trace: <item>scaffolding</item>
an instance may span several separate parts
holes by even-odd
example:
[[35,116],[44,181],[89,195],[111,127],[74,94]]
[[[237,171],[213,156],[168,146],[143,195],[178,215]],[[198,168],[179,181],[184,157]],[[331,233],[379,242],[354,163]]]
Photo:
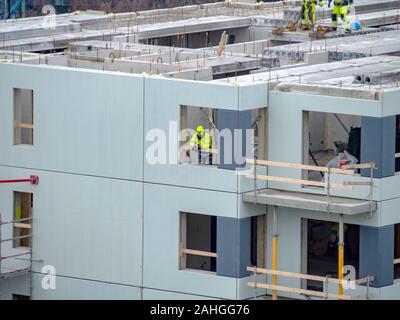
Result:
[[[30,244],[32,244],[32,217],[17,220],[7,221],[3,221],[1,213],[0,214],[0,279],[4,279],[24,275],[31,271],[32,257],[32,252],[31,247],[13,248],[13,251],[17,252],[9,255],[3,256],[3,246],[5,243],[14,242],[15,240],[30,239]],[[29,229],[30,231],[28,235],[18,236],[3,239],[3,226],[7,225],[12,225],[12,228],[16,227]],[[28,256],[30,258],[19,259]],[[29,263],[23,262],[25,261]]]
[[[247,282],[247,286],[257,289],[267,289],[272,290],[273,294],[277,295],[277,292],[285,292],[303,295],[308,298],[312,298],[346,300],[370,300],[370,285],[374,280],[374,276],[369,276],[356,280],[345,280],[332,278],[328,276],[324,277],[305,274],[259,268],[252,266],[248,266],[246,271],[253,273],[254,277],[254,281]],[[277,276],[294,279],[305,280],[319,281],[324,284],[325,292],[304,289],[300,288],[277,285],[274,280]],[[354,287],[360,285],[365,285],[366,294],[350,295],[336,294],[329,291],[329,284],[343,286],[349,285]],[[272,284],[257,282],[257,274],[271,275],[273,278],[273,282]]]
[[[11,278],[24,276],[25,275],[30,274],[30,295],[32,295],[32,246],[33,242],[32,235],[32,212],[29,217],[16,219],[14,218],[8,221],[4,221],[0,211],[0,281]],[[17,183],[29,183],[32,185],[39,185],[39,177],[35,175],[31,175],[29,178],[23,179],[16,179],[0,180],[0,184]],[[29,239],[29,246],[24,246],[14,247],[14,241],[23,240],[25,239]],[[14,228],[29,230],[28,234],[14,236]],[[3,237],[4,233],[5,233],[3,227],[11,227],[11,232],[12,236],[8,237]],[[5,248],[7,248],[7,254],[3,253]],[[11,243],[10,247],[5,245]]]
[[[256,180],[279,183],[300,185],[303,187],[316,187],[324,189],[327,201],[327,213],[331,215],[331,201],[332,189],[347,190],[353,190],[353,187],[360,186],[369,187],[370,191],[368,195],[369,207],[369,213],[371,217],[374,209],[373,191],[374,187],[374,172],[377,168],[374,162],[364,164],[344,165],[339,168],[325,167],[265,160],[247,159],[246,162],[252,165],[252,173],[248,174],[247,178],[254,180],[254,204],[258,204],[257,196],[258,194]],[[272,270],[248,267],[247,271],[253,272],[255,281],[247,283],[247,286],[256,288],[268,289],[272,289],[272,300],[278,300],[278,291],[295,293],[303,295],[329,299],[350,300],[355,297],[344,295],[344,286],[349,283],[344,278],[344,219],[343,214],[339,214],[338,251],[338,279],[334,279],[302,274],[291,273],[278,270],[278,223],[277,206],[273,204],[272,209],[272,221],[273,225],[272,230]],[[315,181],[268,175],[261,175],[257,174],[257,165],[261,166],[314,171],[318,171],[326,174],[324,181]],[[327,289],[325,293],[321,292],[291,287],[278,286],[278,276],[307,280],[322,281]],[[353,176],[357,175],[358,170],[369,170],[370,178],[366,181],[345,181],[338,183],[331,183],[331,175],[334,174],[349,176]],[[260,273],[272,276],[272,284],[267,284],[257,283],[257,273]],[[353,284],[367,284],[367,288],[366,299],[369,299],[369,284],[375,279],[369,276],[363,279],[353,281]],[[338,285],[338,294],[329,293],[327,287],[329,283],[334,283]]]

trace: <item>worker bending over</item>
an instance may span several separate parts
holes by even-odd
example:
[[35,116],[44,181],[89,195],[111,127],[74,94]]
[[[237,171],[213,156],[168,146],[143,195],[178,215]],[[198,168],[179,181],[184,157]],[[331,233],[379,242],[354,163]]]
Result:
[[196,132],[192,137],[189,144],[189,149],[191,149],[187,151],[187,155],[190,155],[190,150],[194,151],[198,153],[198,159],[200,165],[202,162],[202,157],[206,156],[207,157],[208,155],[208,161],[211,166],[212,162],[212,138],[205,130],[203,126],[199,125],[196,130]]
[[346,33],[350,33],[351,31],[350,21],[348,15],[349,14],[353,4],[353,0],[335,0],[329,0],[328,5],[329,9],[330,8],[332,1],[334,2],[334,5],[332,13],[332,24],[333,30],[337,30],[338,20],[339,14],[342,21],[343,27],[345,29]]
[[314,26],[316,19],[316,5],[317,1],[318,1],[320,7],[323,7],[324,3],[323,0],[302,0],[302,7],[301,14],[302,18],[301,25],[304,28],[311,28]]

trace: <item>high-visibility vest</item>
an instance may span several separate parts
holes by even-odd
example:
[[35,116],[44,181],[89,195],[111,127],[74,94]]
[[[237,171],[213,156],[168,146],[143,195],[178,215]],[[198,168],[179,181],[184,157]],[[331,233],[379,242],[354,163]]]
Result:
[[335,6],[346,6],[352,4],[353,4],[353,0],[333,0]]
[[323,0],[303,0],[303,5],[311,5],[311,3],[316,3],[318,2],[320,6],[323,6]]
[[15,209],[15,220],[20,220],[22,216],[22,213],[21,206],[16,206]]
[[204,133],[202,137],[200,138],[199,138],[197,133],[193,135],[190,142],[190,148],[192,148],[196,145],[198,145],[200,149],[206,150],[207,149],[211,149],[212,147],[212,138],[208,133]]

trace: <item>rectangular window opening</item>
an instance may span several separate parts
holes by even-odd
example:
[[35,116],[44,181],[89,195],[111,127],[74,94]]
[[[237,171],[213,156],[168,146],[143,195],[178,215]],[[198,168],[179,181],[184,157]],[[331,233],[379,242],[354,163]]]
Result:
[[[330,113],[312,112],[306,111],[303,115],[303,164],[323,167],[340,168],[340,164],[351,164],[360,163],[361,143],[361,117],[359,116]],[[325,181],[324,174],[318,171],[303,170],[302,178],[305,180],[318,181]]]
[[397,115],[396,118],[396,138],[395,154],[395,172],[400,172],[400,115]]
[[18,238],[13,240],[13,247],[30,247],[31,245],[30,237],[31,231],[31,220],[27,219],[32,217],[33,200],[33,196],[31,193],[19,192],[14,192],[14,219],[13,234],[13,238]]
[[400,224],[396,224],[395,227],[395,234],[394,259],[394,279],[400,279]]
[[[218,139],[216,122],[217,124],[217,110],[209,108],[188,106],[181,106],[180,111],[180,141],[179,162],[182,164],[187,164],[213,166],[218,165]],[[200,128],[204,129],[204,133],[200,134]]]
[[[306,271],[307,275],[312,275],[324,277],[328,276],[338,279],[338,236],[339,224],[335,222],[307,219],[303,219],[305,229],[302,233],[303,235],[302,248],[302,272]],[[359,266],[359,231],[360,229],[358,225],[345,224],[344,231],[344,241],[345,245],[344,252],[344,264],[355,267],[356,277],[358,280]],[[306,290],[324,291],[323,284],[321,281],[314,281],[308,280],[306,283]]]
[[13,92],[14,104],[14,145],[33,145],[33,130],[34,126],[33,117],[33,90],[25,89],[17,89],[15,88]]
[[23,295],[17,294],[12,294],[12,300],[21,300],[19,301],[27,300],[31,300],[30,296]]
[[251,217],[251,265],[260,268],[266,268],[266,215]]
[[217,257],[216,248],[216,236],[217,231],[216,224],[216,217],[207,215],[190,213],[184,212],[180,212],[180,269],[187,269],[216,273],[216,261]]
[[[218,132],[218,109],[189,106],[181,106],[180,110],[179,163],[186,164],[208,166],[218,166],[220,162],[219,156],[221,144],[221,140],[225,138],[222,133]],[[251,116],[251,127],[254,131],[254,136],[250,144],[247,148],[252,148],[251,152],[247,152],[247,154],[254,154],[255,158],[259,160],[267,160],[268,156],[268,115],[267,108],[252,109]],[[196,133],[199,128],[205,129],[206,136]],[[248,141],[242,141],[243,144]]]

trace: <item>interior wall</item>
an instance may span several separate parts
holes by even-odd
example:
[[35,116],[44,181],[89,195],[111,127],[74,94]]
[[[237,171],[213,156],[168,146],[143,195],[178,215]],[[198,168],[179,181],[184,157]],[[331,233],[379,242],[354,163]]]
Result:
[[205,127],[204,128],[212,130],[213,128],[209,120],[207,115],[208,109],[206,108],[201,109],[200,107],[195,107],[189,106],[187,107],[186,108],[187,112],[186,119],[186,128],[183,128],[180,130],[188,128],[189,129],[191,129],[196,130],[197,126],[201,125]]
[[[183,35],[176,35],[151,39],[148,39],[146,43],[163,46],[179,47],[196,49],[215,46],[218,46],[221,39],[222,34],[225,30],[215,30],[207,32],[192,33]],[[246,27],[240,28],[234,28],[226,30],[229,35],[234,37],[234,43],[239,43],[251,41],[254,37],[250,28]]]
[[[310,151],[330,150],[334,150],[334,141],[342,141],[346,143],[348,142],[348,134],[337,119],[333,113],[309,112]],[[338,114],[337,115],[349,131],[353,127],[361,127],[361,116],[344,115]]]

